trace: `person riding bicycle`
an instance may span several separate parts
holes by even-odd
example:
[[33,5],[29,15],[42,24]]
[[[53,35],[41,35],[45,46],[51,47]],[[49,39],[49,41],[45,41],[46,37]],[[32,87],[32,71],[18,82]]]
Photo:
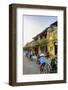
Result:
[[40,71],[42,72],[44,68],[45,64],[47,64],[47,62],[44,54],[42,53],[41,52],[39,60],[40,64]]

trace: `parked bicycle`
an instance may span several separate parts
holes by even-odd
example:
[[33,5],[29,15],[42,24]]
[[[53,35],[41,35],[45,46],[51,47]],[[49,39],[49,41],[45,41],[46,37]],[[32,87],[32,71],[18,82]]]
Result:
[[57,73],[57,57],[55,57],[51,59],[51,64],[52,70],[51,68],[51,73]]

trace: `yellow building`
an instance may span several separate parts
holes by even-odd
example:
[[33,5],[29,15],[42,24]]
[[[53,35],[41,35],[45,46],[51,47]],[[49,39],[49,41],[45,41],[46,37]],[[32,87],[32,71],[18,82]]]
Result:
[[[48,27],[39,34],[37,34],[34,38],[33,36],[33,41],[31,41],[28,45],[29,50],[30,49],[37,55],[39,51],[42,51],[44,54],[50,56],[48,57],[53,57],[57,55],[57,21],[55,22]],[[26,46],[27,46],[27,45],[26,44]]]
[[46,52],[47,46],[47,38],[46,40],[47,33],[45,29],[44,31],[37,35],[33,38],[35,42],[35,46],[34,50],[38,53],[40,51],[41,51],[46,55],[47,50]]
[[56,56],[57,54],[57,22],[54,23],[48,28],[47,35],[48,44],[47,45],[49,56]]

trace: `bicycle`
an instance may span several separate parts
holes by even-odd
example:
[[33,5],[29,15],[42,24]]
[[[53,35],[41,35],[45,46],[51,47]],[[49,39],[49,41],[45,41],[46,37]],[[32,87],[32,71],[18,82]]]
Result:
[[40,67],[40,73],[50,73],[52,68],[50,64],[46,63],[45,66],[43,63]]

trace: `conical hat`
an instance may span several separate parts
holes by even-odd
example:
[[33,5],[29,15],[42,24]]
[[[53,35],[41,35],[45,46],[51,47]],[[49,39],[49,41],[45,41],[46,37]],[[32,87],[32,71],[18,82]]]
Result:
[[46,56],[44,54],[40,54],[40,58],[42,56]]

